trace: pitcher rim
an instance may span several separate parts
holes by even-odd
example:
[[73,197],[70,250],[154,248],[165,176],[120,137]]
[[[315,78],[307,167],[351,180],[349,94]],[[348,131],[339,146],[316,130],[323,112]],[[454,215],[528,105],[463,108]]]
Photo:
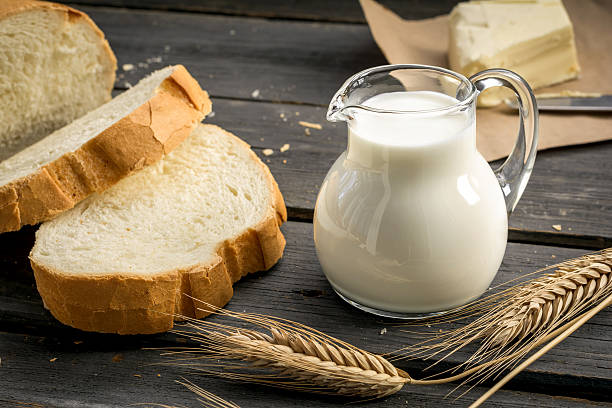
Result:
[[357,105],[347,105],[342,107],[340,111],[349,108],[357,108],[376,113],[407,114],[440,113],[452,111],[462,108],[471,104],[478,94],[477,88],[468,78],[461,74],[452,70],[436,66],[417,64],[388,64],[365,69],[353,75],[346,80],[331,100],[328,110],[328,120],[330,120],[330,113],[336,106],[338,98],[344,95],[349,85],[359,79],[375,73],[405,69],[417,69],[433,71],[454,77],[469,87],[469,94],[465,99],[454,104],[442,107],[413,110],[400,110],[380,109],[361,104]]

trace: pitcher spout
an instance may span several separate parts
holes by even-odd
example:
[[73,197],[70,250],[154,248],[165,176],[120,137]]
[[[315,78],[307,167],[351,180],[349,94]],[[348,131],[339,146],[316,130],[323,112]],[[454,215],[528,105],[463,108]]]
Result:
[[326,115],[326,119],[331,122],[347,121],[347,117],[344,112],[344,108],[346,107],[346,96],[343,91],[345,90],[342,89],[336,93],[331,101]]

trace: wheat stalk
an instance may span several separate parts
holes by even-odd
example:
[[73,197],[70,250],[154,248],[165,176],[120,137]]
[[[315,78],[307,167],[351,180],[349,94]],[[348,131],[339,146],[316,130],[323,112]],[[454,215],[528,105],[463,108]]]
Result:
[[[240,408],[240,406],[232,402],[226,400],[200,387],[188,380],[183,378],[182,381],[175,380],[175,382],[184,386],[189,390],[198,396],[197,401],[201,403],[201,407],[208,408]],[[154,407],[165,408],[186,408],[188,407],[156,403],[140,403],[136,404],[131,404],[137,406]]]
[[227,401],[220,397],[200,387],[188,380],[184,379],[181,381],[176,380],[176,382],[184,386],[191,391],[200,397],[198,400],[201,403],[202,407],[211,408],[239,408],[241,407],[231,401]]

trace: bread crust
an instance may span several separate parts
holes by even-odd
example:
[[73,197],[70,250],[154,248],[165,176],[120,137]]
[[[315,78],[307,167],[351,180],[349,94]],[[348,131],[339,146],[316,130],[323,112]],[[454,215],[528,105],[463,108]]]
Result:
[[106,83],[101,85],[106,88],[109,98],[114,85],[117,66],[117,59],[103,33],[91,18],[85,13],[70,7],[60,4],[42,1],[30,0],[3,0],[0,4],[0,20],[22,12],[39,9],[45,9],[59,12],[64,14],[65,19],[68,24],[74,24],[82,22],[90,26],[94,32],[100,39],[103,52],[107,57],[106,61],[110,62],[107,68],[109,73]]
[[[233,294],[233,283],[250,273],[269,269],[281,258],[286,242],[280,229],[281,224],[287,220],[286,209],[282,195],[268,168],[251,150],[251,157],[263,168],[271,196],[269,208],[262,220],[254,226],[247,227],[242,233],[219,244],[212,262],[147,276],[127,273],[115,273],[106,275],[66,274],[37,262],[30,254],[30,260],[34,273],[37,287],[46,307],[60,322],[85,331],[125,334],[150,334],[166,331],[172,328],[174,320],[181,320],[186,317],[201,318],[210,314],[199,300],[220,307],[226,306]],[[230,133],[223,131],[231,136],[250,149],[250,146]]]
[[0,232],[15,231],[26,225],[39,223],[73,207],[92,193],[103,191],[134,171],[157,161],[183,141],[211,109],[212,105],[207,93],[203,91],[183,66],[177,65],[171,75],[164,79],[154,95],[145,103],[74,151],[66,154],[29,175],[0,186]]

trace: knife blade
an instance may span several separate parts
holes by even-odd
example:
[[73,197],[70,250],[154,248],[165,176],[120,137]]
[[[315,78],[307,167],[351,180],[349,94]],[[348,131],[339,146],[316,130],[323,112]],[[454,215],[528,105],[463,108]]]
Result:
[[[612,95],[601,95],[596,97],[536,97],[537,104],[540,111],[571,111],[594,112],[608,112],[612,111]],[[518,101],[514,98],[512,99],[506,99],[506,104],[514,109],[518,109]]]

